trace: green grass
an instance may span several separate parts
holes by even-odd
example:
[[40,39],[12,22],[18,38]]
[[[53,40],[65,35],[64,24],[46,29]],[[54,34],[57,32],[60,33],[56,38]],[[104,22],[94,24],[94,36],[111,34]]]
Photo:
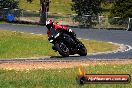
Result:
[[33,0],[33,2],[32,3],[28,3],[27,0],[19,0],[19,8],[25,10],[38,11],[40,10],[40,0]]
[[75,12],[71,10],[72,6],[71,7],[72,1],[73,0],[52,0],[50,4],[49,11],[50,12],[56,13],[69,14],[74,14]]
[[[71,10],[72,6],[71,7],[72,1],[73,0],[51,0],[50,7],[49,8],[49,12],[55,13],[70,14],[76,14],[74,13],[76,12]],[[39,11],[40,9],[40,0],[33,0],[33,2],[31,3],[27,3],[27,1],[25,0],[18,0],[20,1],[19,6],[19,8],[26,10]],[[103,10],[102,15],[107,16],[110,14],[109,12],[113,4],[108,2],[104,2],[100,4],[102,5],[101,6]]]
[[[72,68],[68,69],[51,69],[47,70],[45,69],[27,70],[22,71],[8,70],[0,70],[0,88],[131,88],[132,86],[132,82],[128,84],[87,84],[82,86],[78,85],[75,79],[78,73],[79,73],[78,68]],[[132,75],[132,64],[128,64],[130,65],[114,65],[116,66],[110,65],[100,65],[85,67],[87,72],[87,74],[128,74]]]
[[39,25],[35,24],[37,25],[31,24],[25,24],[15,23],[4,21],[0,21],[0,24],[11,24],[15,25],[28,26],[42,26],[44,25]]
[[8,22],[4,21],[0,21],[0,24],[8,24]]
[[[54,56],[59,55],[59,54],[53,51],[51,47],[52,46],[47,39],[47,35],[39,35],[35,34],[33,35],[28,33],[12,32],[8,31],[4,31],[0,30],[0,58],[18,58],[33,57],[50,56]],[[88,54],[89,53],[101,52],[114,50],[118,48],[118,46],[108,43],[104,42],[95,41],[89,40],[90,41],[86,40],[81,40],[85,45],[88,50]]]
[[51,46],[47,40],[47,36],[45,35],[33,35],[26,33],[22,34],[24,33],[15,32],[1,31],[0,32],[0,58],[12,58],[27,57],[35,57],[51,55],[56,55],[56,53],[52,51]]
[[[56,13],[68,14],[72,14],[75,12],[71,10],[71,8],[72,0],[51,0],[50,7],[49,8],[49,12]],[[31,3],[27,3],[27,1],[25,0],[18,0],[20,1],[19,4],[19,8],[26,10],[39,11],[40,9],[40,0],[33,0],[33,2]]]
[[83,45],[84,43],[87,48],[89,53],[93,53],[102,52],[116,50],[118,47],[119,49],[119,46],[111,44],[111,43],[104,42],[102,41],[91,40],[85,41],[87,40],[81,40],[83,43]]

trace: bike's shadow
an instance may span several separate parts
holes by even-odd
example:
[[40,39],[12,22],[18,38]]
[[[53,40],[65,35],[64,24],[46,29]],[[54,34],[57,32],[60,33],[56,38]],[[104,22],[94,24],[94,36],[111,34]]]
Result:
[[[68,59],[66,60],[71,59],[69,60],[74,59],[79,59],[83,57],[83,56],[75,55],[70,55],[69,57],[57,56],[52,56],[49,58],[54,59],[65,59],[63,60]],[[86,56],[84,56],[84,57],[85,57]]]

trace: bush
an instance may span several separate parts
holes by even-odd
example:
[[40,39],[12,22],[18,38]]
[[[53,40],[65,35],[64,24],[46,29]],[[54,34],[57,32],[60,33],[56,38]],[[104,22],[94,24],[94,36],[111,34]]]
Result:
[[94,24],[96,23],[92,21],[92,16],[94,16],[98,15],[101,11],[101,6],[100,8],[101,0],[72,0],[73,4],[72,5],[72,10],[74,10],[77,14],[78,16],[75,17],[75,20],[79,22],[81,26],[82,25],[86,27],[89,27],[93,25]]
[[115,0],[115,1],[111,10],[110,15],[112,17],[119,17],[126,18],[131,17],[132,19],[132,0]]
[[13,0],[0,0],[0,9],[6,8],[10,9],[14,9],[19,7],[18,6],[19,1]]
[[112,17],[109,17],[109,23],[115,25],[113,24],[121,25],[128,24],[128,19],[126,18],[118,18],[114,17],[116,18]]

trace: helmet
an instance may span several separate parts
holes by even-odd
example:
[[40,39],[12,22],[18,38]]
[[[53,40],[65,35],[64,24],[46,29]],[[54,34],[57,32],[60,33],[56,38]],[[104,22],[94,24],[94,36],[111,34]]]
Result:
[[51,20],[47,20],[46,22],[46,26],[49,30],[53,25],[53,21]]

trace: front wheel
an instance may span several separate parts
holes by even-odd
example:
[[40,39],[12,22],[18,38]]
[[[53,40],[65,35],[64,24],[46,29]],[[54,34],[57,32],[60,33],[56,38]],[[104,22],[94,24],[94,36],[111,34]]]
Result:
[[83,46],[83,47],[79,49],[78,54],[81,56],[86,56],[87,54],[87,50],[85,46]]
[[69,55],[69,50],[67,46],[62,42],[58,43],[55,43],[54,45],[56,49],[59,53],[61,55],[64,57],[68,57]]

